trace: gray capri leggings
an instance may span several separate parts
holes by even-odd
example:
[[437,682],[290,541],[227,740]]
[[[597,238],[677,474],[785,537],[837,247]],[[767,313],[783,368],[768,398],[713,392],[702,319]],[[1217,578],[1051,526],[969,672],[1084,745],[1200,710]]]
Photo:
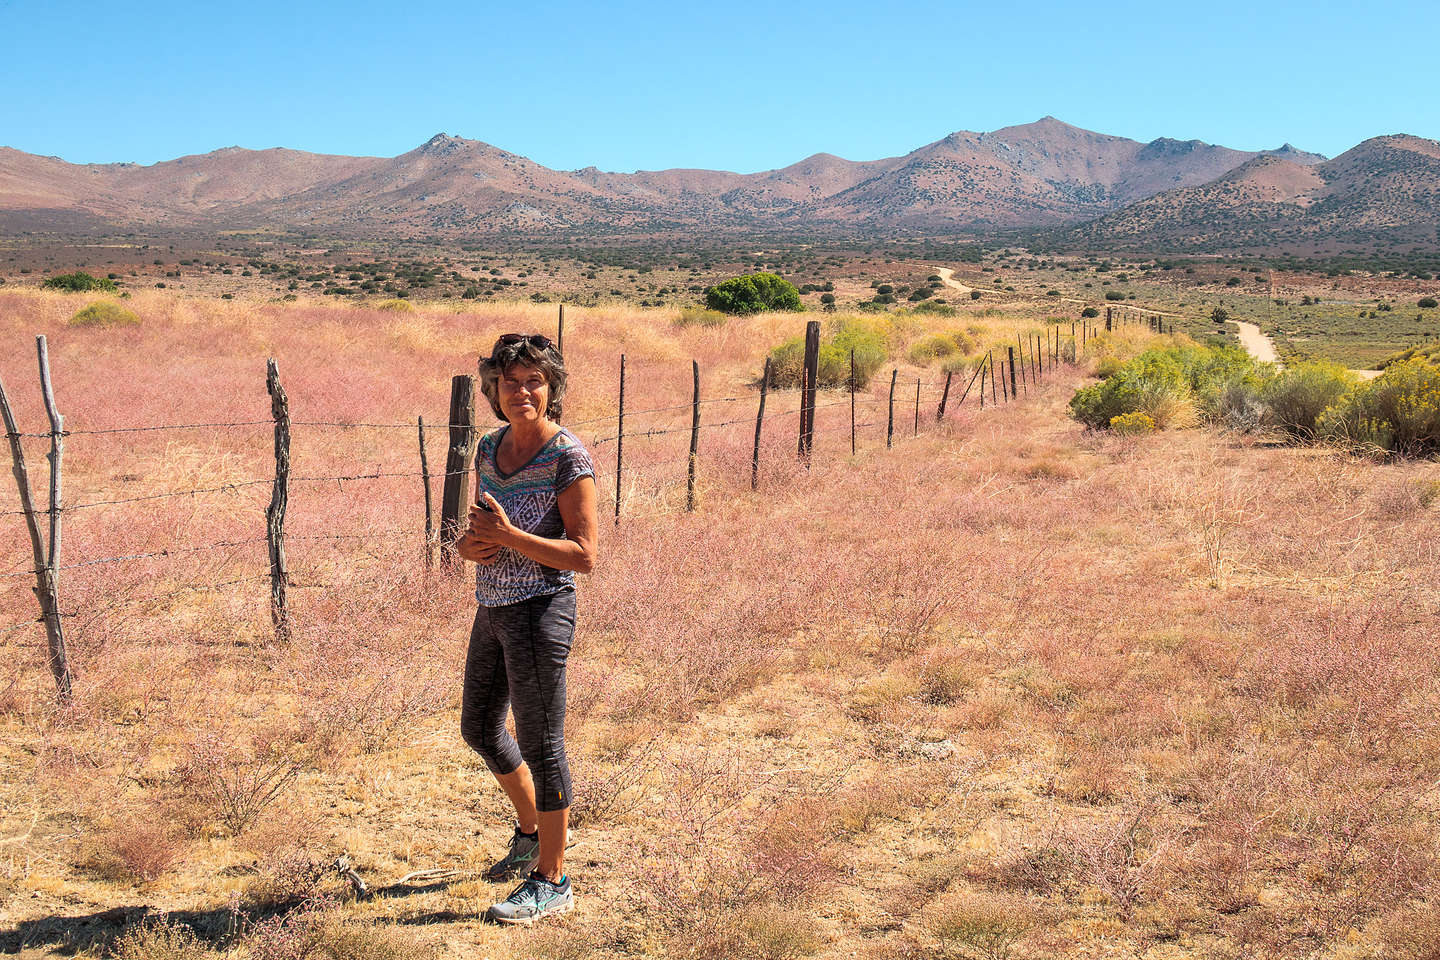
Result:
[[[515,771],[524,759],[534,779],[538,811],[559,811],[571,804],[571,782],[564,744],[565,694],[565,668],[575,629],[576,595],[572,586],[554,594],[538,596],[504,606],[478,608],[467,651],[461,710],[461,735],[495,775],[504,775]],[[504,722],[508,708],[513,708],[517,736],[511,737]]]

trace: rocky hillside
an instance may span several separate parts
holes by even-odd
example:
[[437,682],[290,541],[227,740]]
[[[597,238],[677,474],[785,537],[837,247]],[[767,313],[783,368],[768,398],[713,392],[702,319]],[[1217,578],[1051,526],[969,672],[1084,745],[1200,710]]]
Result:
[[1323,159],[1287,146],[1259,155],[1195,141],[1160,139],[1147,144],[1081,129],[1049,118],[987,133],[957,132],[904,156],[857,162],[822,153],[781,169],[750,174],[688,169],[610,173],[597,170],[556,171],[486,143],[440,134],[408,153],[392,158],[330,156],[279,149],[252,151],[234,147],[148,166],[129,164],[81,165],[0,148],[0,226],[10,230],[211,229],[282,227],[370,236],[442,235],[505,235],[594,236],[664,231],[941,234],[1066,226],[1106,216],[1165,191],[1201,188],[1254,161],[1273,156],[1300,170]]
[[1209,250],[1312,244],[1332,240],[1369,244],[1404,243],[1435,244],[1440,216],[1440,143],[1409,135],[1373,137],[1332,160],[1306,166],[1279,155],[1257,157],[1203,185],[1167,190],[1087,224],[1056,232],[1052,239],[1064,246],[1117,246]]

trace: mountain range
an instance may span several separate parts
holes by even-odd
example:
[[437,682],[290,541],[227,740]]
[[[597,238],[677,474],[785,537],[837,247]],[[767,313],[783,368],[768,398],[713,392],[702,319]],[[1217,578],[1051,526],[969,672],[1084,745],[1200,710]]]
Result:
[[1264,244],[1318,236],[1435,241],[1440,212],[1440,143],[1409,136],[1374,137],[1333,160],[1289,146],[1251,153],[1193,140],[1158,139],[1147,143],[1088,131],[1048,118],[987,133],[960,131],[899,157],[855,162],[822,152],[778,170],[747,174],[691,169],[610,173],[592,167],[561,172],[483,142],[442,134],[395,158],[356,157],[232,147],[145,166],[129,163],[79,165],[0,147],[0,228],[8,232],[104,233],[122,229],[189,231],[285,229],[325,234],[384,237],[614,237],[656,234],[855,236],[934,236],[1036,232],[1066,246]]

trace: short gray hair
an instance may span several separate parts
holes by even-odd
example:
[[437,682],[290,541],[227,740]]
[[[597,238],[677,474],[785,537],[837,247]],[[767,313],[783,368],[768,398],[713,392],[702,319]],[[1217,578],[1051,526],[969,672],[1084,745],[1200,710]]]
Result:
[[497,418],[509,422],[498,401],[498,381],[503,374],[516,366],[525,366],[537,369],[545,376],[549,390],[545,418],[558,422],[562,412],[562,403],[566,388],[567,376],[563,358],[554,343],[540,335],[506,334],[496,340],[489,357],[480,358],[479,373],[481,389]]

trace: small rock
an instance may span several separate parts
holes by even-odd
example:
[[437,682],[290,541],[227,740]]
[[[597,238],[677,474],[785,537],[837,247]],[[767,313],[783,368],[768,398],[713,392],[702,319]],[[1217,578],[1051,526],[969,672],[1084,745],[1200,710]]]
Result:
[[922,743],[919,748],[921,758],[932,761],[937,761],[950,757],[956,753],[956,748],[952,741],[947,739],[942,741]]

